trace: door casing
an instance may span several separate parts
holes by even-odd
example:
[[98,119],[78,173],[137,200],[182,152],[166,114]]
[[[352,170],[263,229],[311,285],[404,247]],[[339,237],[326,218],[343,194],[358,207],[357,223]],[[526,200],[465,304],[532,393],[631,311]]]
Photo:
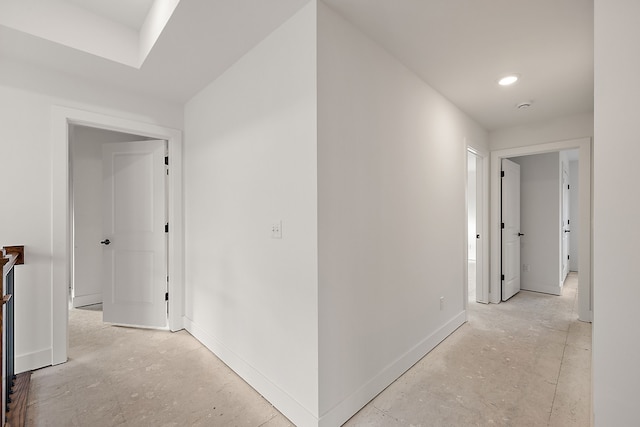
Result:
[[500,267],[500,250],[501,246],[500,231],[500,172],[501,160],[505,158],[575,149],[579,151],[579,182],[580,190],[578,199],[580,223],[578,232],[580,237],[579,247],[578,310],[579,320],[591,322],[593,317],[592,251],[592,232],[591,228],[592,198],[591,172],[592,168],[592,138],[579,138],[574,139],[492,151],[491,156],[491,208],[490,219],[491,236],[490,251],[491,255],[490,280],[490,303],[500,303],[501,274]]
[[54,106],[52,110],[52,268],[51,280],[52,316],[51,341],[52,345],[51,358],[52,365],[66,362],[68,346],[68,291],[70,271],[71,244],[70,239],[69,166],[69,125],[73,124],[167,140],[170,163],[170,171],[167,190],[170,203],[167,210],[170,232],[168,238],[169,276],[169,328],[173,331],[183,329],[184,271],[184,237],[182,183],[182,134],[179,130],[123,118],[110,116],[66,107]]

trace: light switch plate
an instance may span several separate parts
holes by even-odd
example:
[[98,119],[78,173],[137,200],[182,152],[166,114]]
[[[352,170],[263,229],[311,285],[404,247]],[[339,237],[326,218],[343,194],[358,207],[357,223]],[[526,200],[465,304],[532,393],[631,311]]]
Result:
[[282,237],[282,221],[277,221],[272,224],[272,228],[271,230],[272,232],[271,237],[274,239],[281,239]]

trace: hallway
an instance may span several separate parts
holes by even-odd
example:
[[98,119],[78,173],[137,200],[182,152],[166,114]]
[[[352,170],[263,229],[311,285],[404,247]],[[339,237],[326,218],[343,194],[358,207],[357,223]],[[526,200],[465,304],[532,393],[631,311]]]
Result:
[[[448,338],[347,422],[347,426],[589,426],[591,359],[591,325],[577,321],[577,274],[571,273],[566,281],[563,295],[559,297],[522,291],[507,303],[496,305],[469,304],[469,321]],[[26,426],[237,426],[274,427],[291,425],[289,421],[196,340],[184,331],[174,333],[107,326],[101,323],[101,311],[76,309],[70,312],[69,363],[34,371],[32,378]]]

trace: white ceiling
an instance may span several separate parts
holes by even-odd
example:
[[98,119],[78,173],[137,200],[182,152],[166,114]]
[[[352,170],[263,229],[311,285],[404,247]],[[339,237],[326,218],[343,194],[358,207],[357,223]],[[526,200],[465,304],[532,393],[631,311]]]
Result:
[[[546,120],[556,117],[593,111],[593,0],[323,0],[332,8],[344,16],[456,105],[489,130]],[[0,25],[0,58],[21,61],[70,74],[79,78],[161,99],[183,103],[223,72],[267,35],[310,0],[186,0],[179,3],[167,25],[141,68],[136,69],[58,44]],[[65,0],[114,20],[114,10],[119,10],[114,0]],[[512,87],[499,87],[496,82],[499,77],[510,72],[521,74],[521,80]],[[523,101],[533,101],[531,108],[519,110],[514,106]],[[118,0],[123,3],[139,1],[140,10],[146,9],[148,0]],[[109,10],[98,9],[108,4]]]
[[[324,0],[335,10],[342,14],[460,108],[489,130],[537,121],[570,114],[593,111],[593,0]],[[517,73],[521,75],[520,81],[511,87],[500,87],[495,82],[506,73]],[[515,106],[524,101],[533,101],[531,108],[518,110]]]
[[[158,99],[180,103],[184,103],[215,78],[219,76],[241,57],[308,2],[308,0],[181,0],[140,69],[109,60],[4,26],[0,24],[0,60],[13,60],[68,74],[76,78]],[[0,0],[0,5],[6,0]]]

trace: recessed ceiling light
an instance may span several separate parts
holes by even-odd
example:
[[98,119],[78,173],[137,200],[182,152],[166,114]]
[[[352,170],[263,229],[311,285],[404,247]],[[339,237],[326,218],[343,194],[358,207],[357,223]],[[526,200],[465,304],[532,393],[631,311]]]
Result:
[[511,75],[505,76],[501,78],[498,82],[499,85],[504,86],[508,86],[513,84],[519,79],[518,75],[513,74]]

